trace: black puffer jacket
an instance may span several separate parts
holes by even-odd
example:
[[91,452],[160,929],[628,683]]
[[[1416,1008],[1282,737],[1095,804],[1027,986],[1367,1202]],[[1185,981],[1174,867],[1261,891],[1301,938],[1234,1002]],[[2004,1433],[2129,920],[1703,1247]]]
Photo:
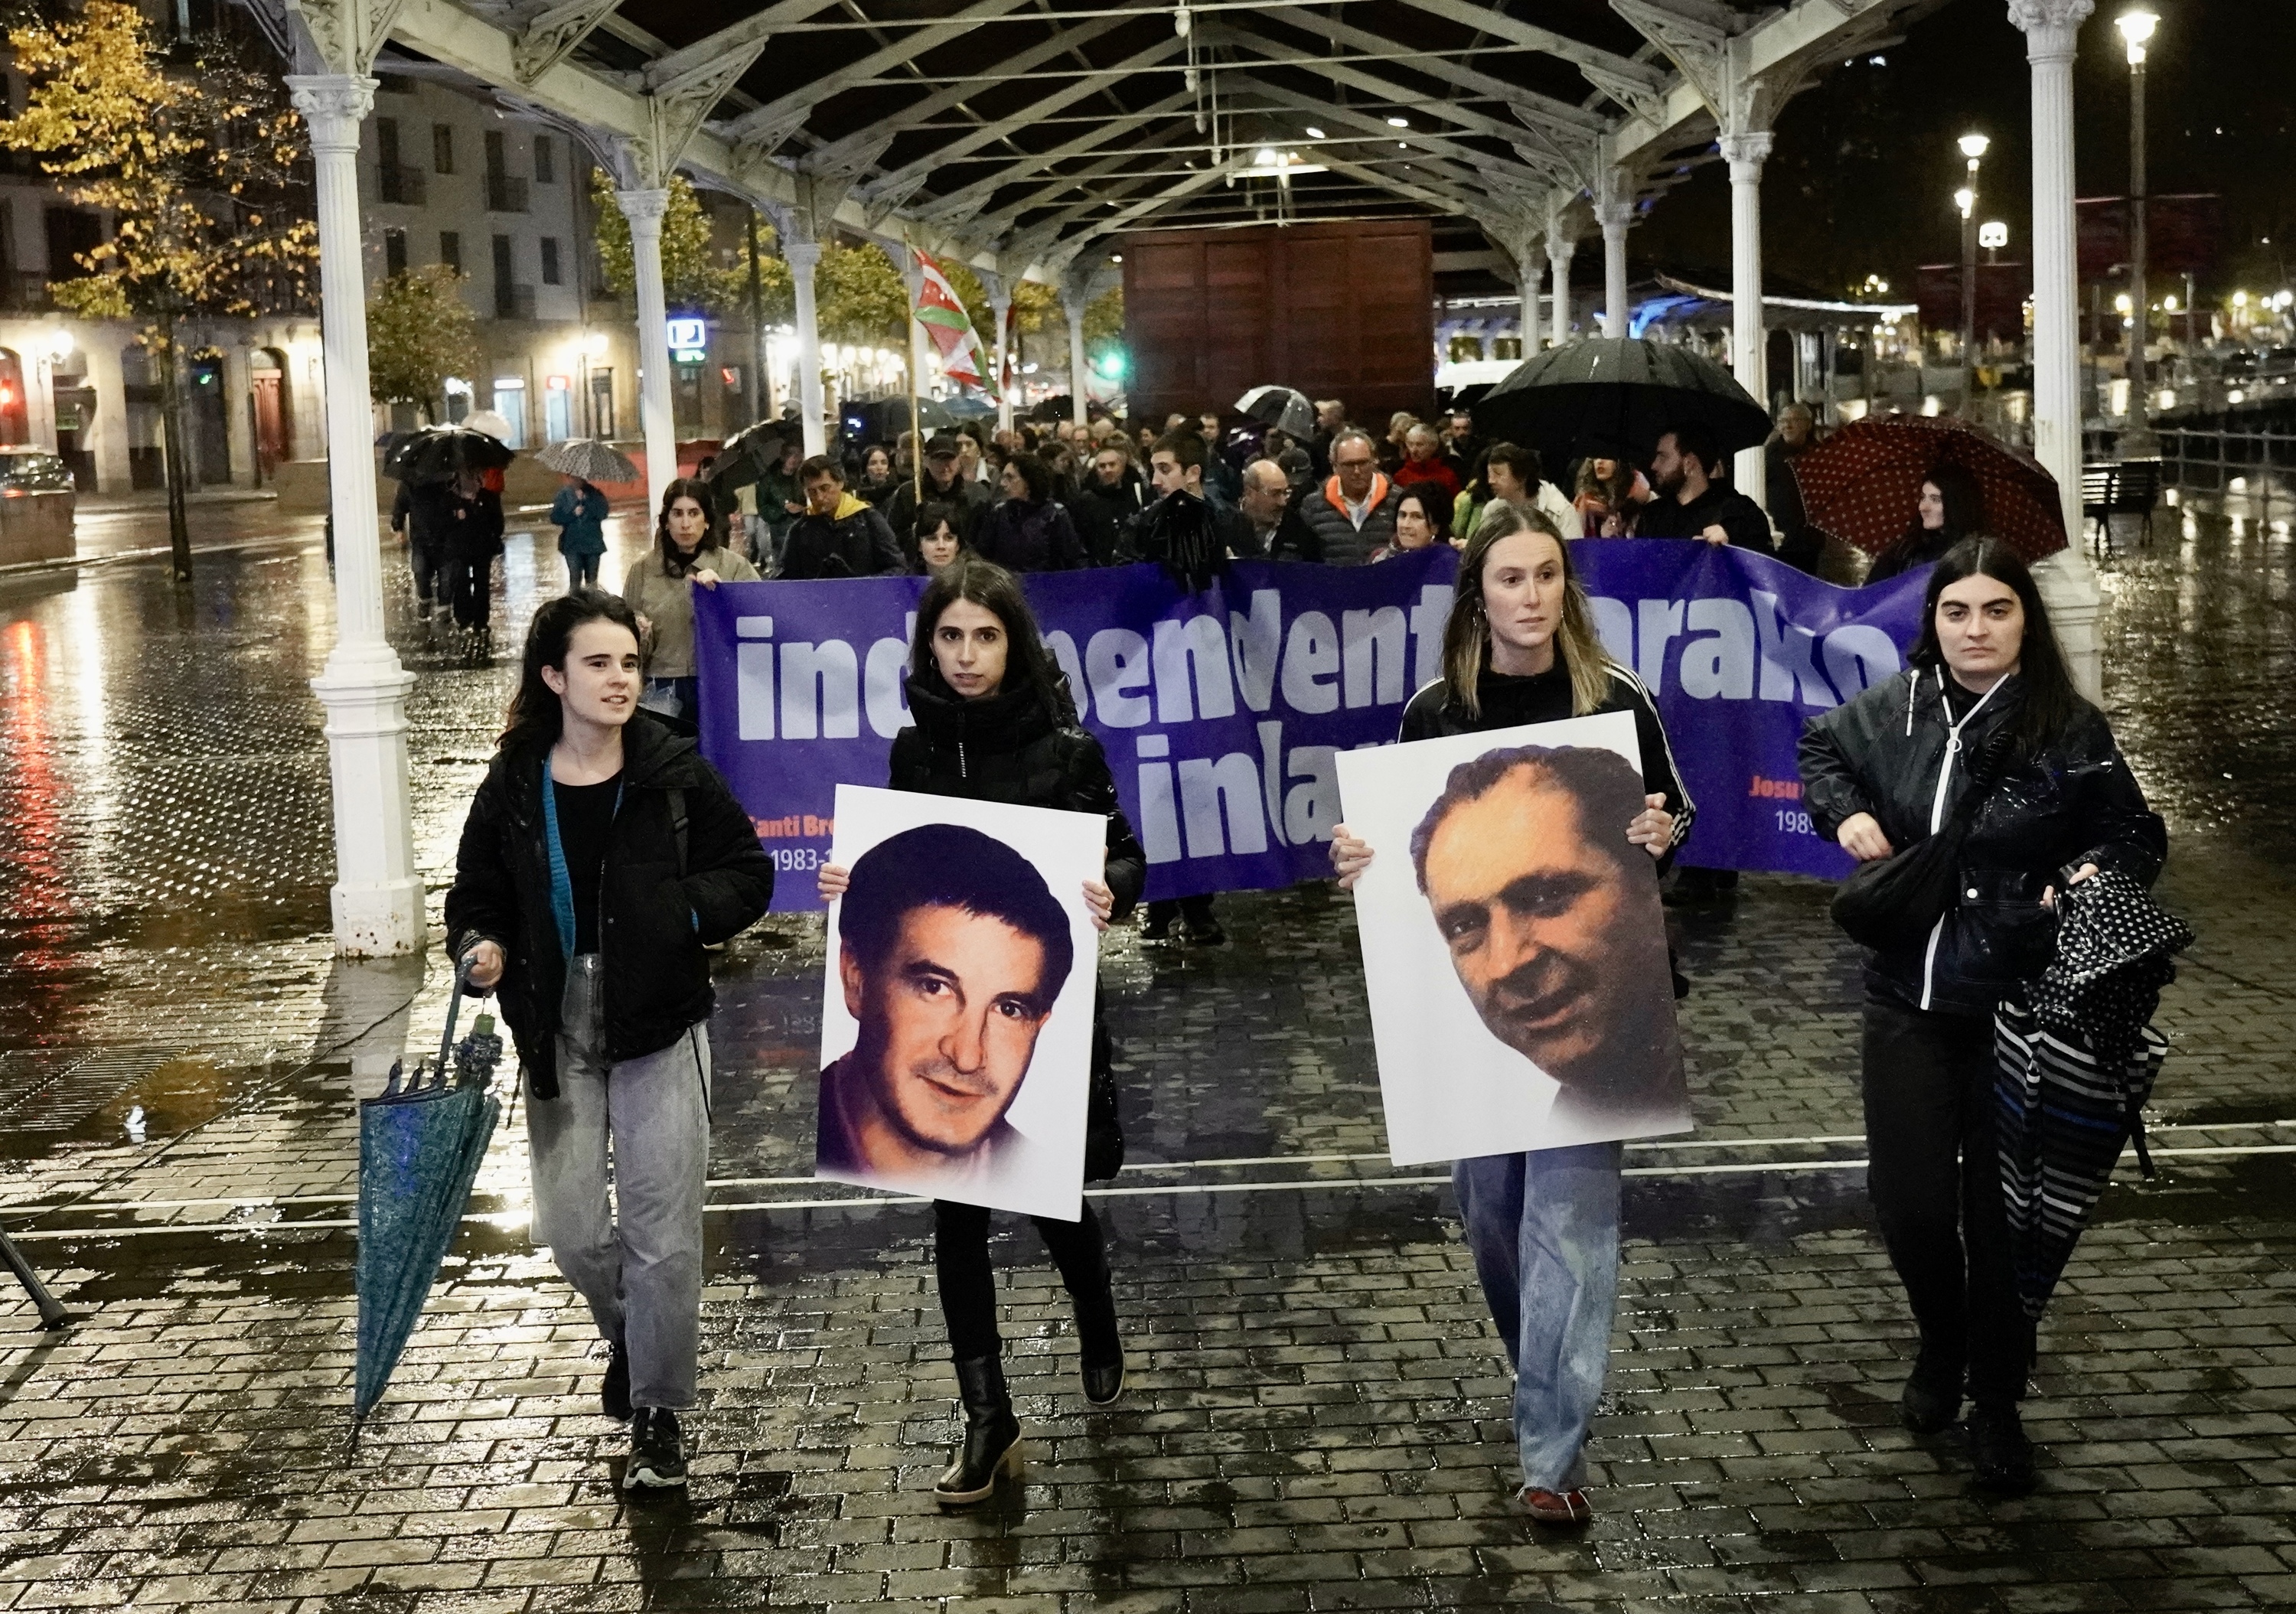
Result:
[[1115,897],[1111,919],[1120,920],[1132,910],[1144,885],[1146,857],[1122,810],[1100,742],[1068,713],[1050,714],[1036,689],[1024,684],[974,701],[959,697],[934,670],[907,678],[907,698],[915,723],[896,734],[890,756],[890,789],[1101,815],[1107,818],[1107,867],[1103,878]]
[[[1959,901],[1931,930],[1866,956],[1869,989],[1913,1008],[1964,1016],[1988,1015],[2012,986],[2046,967],[2055,920],[2039,902],[2045,889],[2063,883],[2062,869],[2092,862],[2151,886],[2166,858],[2165,829],[2120,755],[2102,714],[2084,702],[2067,732],[2032,758],[2010,763],[1977,812],[1965,842]],[[2023,697],[2020,681],[2011,677],[1972,711],[1964,702],[1957,747],[1947,704],[1943,668],[1911,668],[1806,724],[1798,759],[1814,824],[1830,840],[1856,813],[1873,813],[1893,849],[1902,850],[1940,826],[1970,784],[1964,761],[2013,717]]]
[[[625,728],[624,792],[612,828],[600,891],[606,1055],[616,1063],[660,1051],[710,1014],[715,1004],[704,946],[727,940],[752,923],[770,904],[774,873],[747,814],[690,740],[640,710]],[[555,1059],[565,963],[554,914],[541,793],[547,757],[529,746],[498,752],[474,799],[459,845],[456,879],[444,906],[450,956],[459,959],[481,939],[501,945],[508,964],[497,991],[534,1097],[549,1100],[558,1094]],[[681,803],[686,820],[682,877],[675,813]]]
[[975,524],[971,546],[984,558],[1013,572],[1037,572],[1081,569],[1089,563],[1085,545],[1067,510],[1059,502],[1049,499],[1034,503],[1008,498],[995,506]]

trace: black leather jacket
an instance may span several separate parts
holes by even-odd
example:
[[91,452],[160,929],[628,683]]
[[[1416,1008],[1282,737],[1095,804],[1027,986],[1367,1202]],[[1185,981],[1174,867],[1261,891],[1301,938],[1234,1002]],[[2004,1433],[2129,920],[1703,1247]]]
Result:
[[[2054,937],[2054,918],[2039,902],[2046,888],[2064,883],[2061,870],[2087,863],[2121,871],[2148,886],[2158,877],[2168,850],[2163,821],[2150,810],[2101,713],[2085,703],[2065,733],[2030,758],[2011,763],[1976,814],[1965,842],[1959,901],[1933,929],[1866,956],[1868,989],[1916,1009],[1958,1015],[1988,1015],[2012,987],[2045,968]],[[1817,831],[1833,840],[1843,822],[1860,812],[1874,814],[1893,849],[1902,850],[1941,825],[1970,783],[1963,760],[2015,715],[2023,692],[2013,676],[1964,717],[1956,742],[1945,698],[1943,668],[1911,668],[1806,724],[1798,755],[1808,805]]]
[[1127,916],[1144,888],[1146,856],[1122,810],[1100,742],[1066,711],[1054,717],[1034,688],[1023,683],[981,700],[968,700],[957,695],[934,670],[907,678],[907,696],[914,724],[897,733],[891,750],[889,785],[897,790],[1103,815],[1106,820],[1107,867],[1103,878],[1114,897],[1112,920]]
[[[691,740],[642,709],[626,726],[623,798],[611,832],[600,892],[606,1057],[617,1063],[665,1049],[712,1012],[714,998],[704,946],[729,939],[752,923],[770,904],[774,873],[748,815]],[[555,1054],[566,965],[553,910],[541,796],[544,754],[518,745],[497,754],[474,799],[461,837],[455,881],[444,903],[450,955],[459,959],[481,939],[497,942],[508,961],[497,992],[534,1098],[557,1096]],[[682,876],[674,815],[680,804],[687,819]]]

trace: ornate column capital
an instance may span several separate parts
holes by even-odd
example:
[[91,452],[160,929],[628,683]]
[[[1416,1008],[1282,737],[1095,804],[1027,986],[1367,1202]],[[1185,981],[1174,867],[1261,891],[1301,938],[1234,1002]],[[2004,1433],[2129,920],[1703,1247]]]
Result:
[[1550,261],[1567,261],[1575,254],[1576,240],[1557,226],[1549,228],[1544,238],[1545,251]]
[[379,80],[365,76],[330,74],[285,77],[292,103],[307,123],[315,156],[323,152],[357,152],[363,121],[371,111]]
[[1613,201],[1598,203],[1594,209],[1598,224],[1606,241],[1623,236],[1634,220],[1635,206],[1632,201]]
[[1718,143],[1729,168],[1732,183],[1759,183],[1762,166],[1774,150],[1774,134],[1767,129],[1751,129],[1722,135]]
[[665,188],[616,189],[615,196],[618,208],[628,222],[634,235],[659,235],[669,199],[669,191]]
[[793,270],[801,270],[809,277],[822,258],[823,248],[817,242],[807,239],[792,239],[785,234],[780,243],[782,256]]
[[2008,0],[2009,20],[2027,35],[2029,62],[2071,61],[2076,54],[2079,27],[2095,12],[2095,0]]

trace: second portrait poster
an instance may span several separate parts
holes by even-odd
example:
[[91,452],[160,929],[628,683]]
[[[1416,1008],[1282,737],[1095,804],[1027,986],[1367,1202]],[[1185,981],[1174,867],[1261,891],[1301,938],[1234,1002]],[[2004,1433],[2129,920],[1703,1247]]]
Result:
[[1691,1126],[1655,860],[1627,835],[1644,800],[1634,718],[1612,713],[1340,753],[1337,768],[1348,827],[1375,851],[1354,893],[1391,1159],[1401,1166],[1681,1132]]

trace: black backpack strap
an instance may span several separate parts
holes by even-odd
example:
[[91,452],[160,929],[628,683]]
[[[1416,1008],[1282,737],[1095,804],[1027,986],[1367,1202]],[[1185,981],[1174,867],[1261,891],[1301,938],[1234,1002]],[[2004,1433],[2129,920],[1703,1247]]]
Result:
[[687,867],[689,819],[685,792],[681,788],[672,787],[667,793],[672,821],[677,873],[681,880],[686,875]]

